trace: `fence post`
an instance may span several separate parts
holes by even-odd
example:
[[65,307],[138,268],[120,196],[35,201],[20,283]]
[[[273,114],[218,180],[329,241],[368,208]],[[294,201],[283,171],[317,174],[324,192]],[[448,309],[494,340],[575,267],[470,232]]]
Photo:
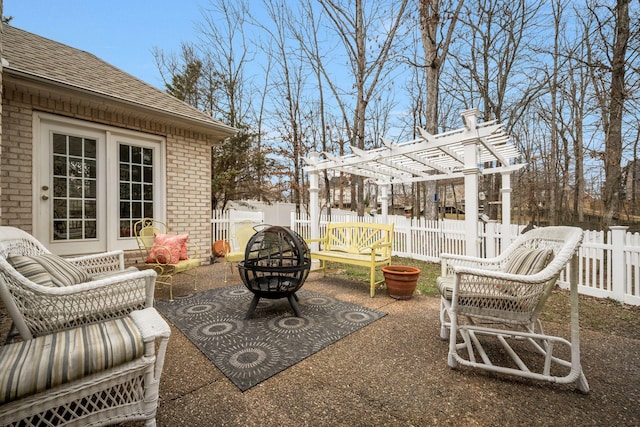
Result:
[[496,243],[497,227],[498,225],[496,220],[490,220],[485,223],[485,234],[484,238],[485,248],[485,257],[490,258],[497,256]]
[[626,284],[626,270],[625,266],[626,262],[625,252],[626,234],[628,226],[611,226],[610,228],[612,232],[611,244],[612,250],[611,255],[612,281],[611,285],[612,299],[622,302],[624,299]]
[[[414,224],[414,218],[411,218],[408,222],[407,226],[404,232],[405,250],[405,256],[412,256],[413,252],[413,241],[415,222]],[[420,219],[415,219],[416,222]],[[417,227],[419,226],[419,222],[418,223]]]

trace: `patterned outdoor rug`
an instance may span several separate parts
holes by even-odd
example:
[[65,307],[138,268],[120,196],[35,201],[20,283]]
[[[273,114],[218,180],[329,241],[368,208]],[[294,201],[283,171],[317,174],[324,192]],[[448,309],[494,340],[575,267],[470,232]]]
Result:
[[158,301],[157,308],[177,327],[243,392],[355,331],[386,315],[382,312],[370,309],[302,289],[297,292],[299,306],[302,318],[296,318],[286,298],[275,300],[261,299],[250,320],[244,319],[253,295],[243,284],[196,293],[187,297],[176,298],[174,302]]

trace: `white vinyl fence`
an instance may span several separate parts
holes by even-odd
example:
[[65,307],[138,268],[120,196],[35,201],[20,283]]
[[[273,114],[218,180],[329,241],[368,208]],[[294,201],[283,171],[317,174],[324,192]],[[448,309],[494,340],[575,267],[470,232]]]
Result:
[[[626,232],[627,227],[613,227],[608,231],[585,231],[583,243],[579,251],[579,290],[581,294],[602,298],[610,298],[627,304],[640,305],[640,234]],[[465,254],[464,221],[450,220],[429,221],[406,218],[402,216],[389,216],[389,222],[395,223],[393,255],[431,262],[439,262],[441,253]],[[478,238],[479,252],[482,256],[491,257],[499,254],[503,245],[507,247],[511,240],[521,232],[523,226],[511,225],[507,231],[500,223],[491,222],[481,224]],[[346,214],[332,215],[330,219],[324,214],[319,220],[321,236],[328,222],[380,222],[382,217],[378,215],[361,217]],[[212,220],[213,240],[224,240],[228,237],[229,217],[219,213]],[[305,238],[310,238],[310,220],[306,217],[300,217],[292,213],[290,227]],[[568,289],[568,270],[559,280],[559,287]]]

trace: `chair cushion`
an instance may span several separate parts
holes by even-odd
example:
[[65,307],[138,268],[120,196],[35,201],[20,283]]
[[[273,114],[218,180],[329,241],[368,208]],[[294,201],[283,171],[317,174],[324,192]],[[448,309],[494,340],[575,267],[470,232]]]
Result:
[[549,263],[553,257],[553,251],[550,249],[530,249],[522,247],[523,248],[516,248],[511,255],[504,268],[504,272],[513,274],[526,275],[536,274],[544,269]]
[[156,234],[154,238],[154,246],[149,250],[146,263],[177,264],[182,259],[188,259],[186,245],[189,235],[187,234],[178,235],[162,234]]
[[61,257],[53,254],[41,254],[35,258],[47,271],[51,275],[53,283],[57,286],[68,286],[91,281],[91,276],[83,270]]
[[[83,270],[61,257],[53,254],[45,254],[30,256],[23,256],[15,255],[10,257],[13,261],[16,270],[34,282],[46,286],[55,286],[60,287],[69,286],[90,281],[92,277]],[[39,268],[35,264],[40,266]]]
[[175,265],[175,273],[178,273],[189,270],[199,267],[201,263],[201,259],[191,258],[193,259],[181,260]]
[[0,347],[0,405],[56,387],[123,364],[142,357],[144,353],[144,345],[139,331],[131,318],[126,317],[71,329]]
[[14,268],[17,272],[29,280],[39,285],[51,287],[55,286],[51,278],[51,275],[46,271],[42,265],[30,256],[16,255],[12,255],[7,258],[7,260]]
[[436,286],[441,296],[448,300],[452,300],[453,288],[453,282],[454,276],[439,276],[436,280]]

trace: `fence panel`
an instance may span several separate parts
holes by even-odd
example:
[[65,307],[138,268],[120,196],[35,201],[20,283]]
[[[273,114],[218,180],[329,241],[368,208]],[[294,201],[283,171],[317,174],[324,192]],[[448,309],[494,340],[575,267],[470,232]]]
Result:
[[[626,233],[626,227],[612,227],[611,231],[585,231],[582,245],[578,253],[579,258],[578,289],[581,294],[602,298],[612,298],[627,304],[640,305],[640,233]],[[389,222],[395,222],[393,254],[397,256],[406,257],[429,262],[439,262],[441,253],[465,254],[466,250],[464,221],[448,220],[428,221],[424,219],[409,219],[402,216],[389,216]],[[487,227],[480,226],[480,253],[486,256],[496,255],[522,232],[523,226],[511,225],[507,230],[500,224],[492,224]],[[335,222],[356,221],[373,222],[381,220],[381,216],[360,218],[355,215],[344,215],[328,217],[324,214],[320,220],[321,235],[328,220]],[[309,237],[309,220],[292,214],[292,228],[304,236]],[[558,284],[561,288],[568,289],[569,266],[559,278]]]

